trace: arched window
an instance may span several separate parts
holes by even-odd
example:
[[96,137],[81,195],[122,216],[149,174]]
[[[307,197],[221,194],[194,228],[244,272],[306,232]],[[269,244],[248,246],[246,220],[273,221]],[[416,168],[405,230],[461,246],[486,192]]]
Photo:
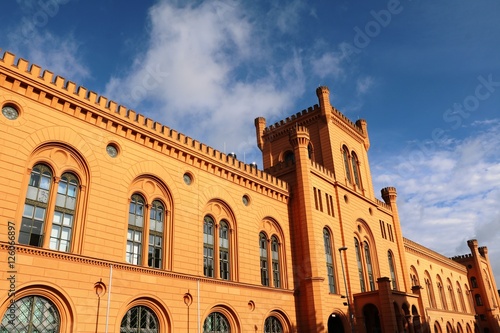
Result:
[[142,243],[144,228],[144,215],[145,205],[144,198],[138,194],[133,194],[129,206],[129,214],[128,225],[127,240],[126,257],[126,261],[131,264],[140,265],[142,264]]
[[280,321],[275,317],[273,316],[269,316],[271,317],[266,318],[264,325],[264,333],[282,333],[283,331],[282,325]]
[[269,286],[269,280],[268,263],[267,242],[267,238],[265,234],[260,232],[259,237],[260,259],[261,282],[262,286]]
[[350,183],[352,182],[351,176],[349,154],[349,152],[346,146],[343,146],[343,156],[345,171],[347,181]]
[[433,287],[431,279],[427,271],[426,270],[425,277],[425,287],[428,299],[429,299],[429,306],[432,308],[437,308],[435,300]]
[[52,173],[48,166],[42,164],[38,164],[33,167],[30,178],[23,212],[23,216],[19,236],[19,243],[36,246],[43,246],[43,240],[45,223],[46,219],[52,181]]
[[482,306],[483,304],[482,299],[480,295],[481,294],[475,294],[475,299],[477,307],[478,306]]
[[410,271],[410,276],[412,284],[412,288],[414,286],[420,286],[419,277],[418,279],[418,274],[414,266],[411,266]]
[[230,280],[230,261],[229,254],[230,256],[229,247],[229,229],[228,225],[226,221],[221,221],[219,225],[219,258],[220,278],[226,280]]
[[357,156],[354,152],[351,152],[351,158],[353,171],[354,181],[357,187],[357,188],[361,189],[361,182],[359,166],[359,162]]
[[293,152],[291,151],[286,151],[284,154],[284,162],[288,164],[292,164],[295,163],[295,157]]
[[272,276],[272,280],[274,288],[281,288],[282,283],[281,280],[281,244],[279,238],[275,235],[272,236],[270,240],[269,240],[264,232],[260,232],[259,237],[260,264],[261,278],[261,284],[264,286],[270,286],[270,282],[269,277]]
[[120,333],[159,333],[159,325],[157,317],[153,311],[149,308],[145,306],[135,306],[127,311],[121,322]]
[[471,277],[470,280],[472,289],[473,288],[478,288],[477,279],[475,277]]
[[392,252],[390,251],[388,251],[388,262],[390,271],[392,288],[393,290],[397,290],[397,284],[395,270]]
[[466,312],[466,309],[464,297],[460,284],[457,281],[457,292],[460,303],[461,308],[461,312]]
[[279,254],[279,244],[278,240],[276,236],[272,236],[271,241],[272,266],[273,276],[273,283],[274,287],[279,288],[281,287],[280,271]]
[[374,279],[373,270],[370,252],[368,242],[364,241],[364,247],[365,259],[368,277],[369,284],[370,290],[371,291],[375,290],[375,283]]
[[163,203],[155,199],[152,204],[150,209],[149,232],[148,264],[149,267],[158,268],[162,268],[163,248],[163,235],[164,231],[165,209]]
[[218,312],[211,312],[207,317],[204,322],[203,329],[203,333],[230,333],[230,327],[229,323],[227,319],[222,313]]
[[68,173],[64,173],[59,181],[54,214],[52,222],[52,228],[49,247],[52,249],[62,251],[69,252],[75,213],[78,190],[78,180],[75,175]]
[[[162,269],[167,265],[164,258],[166,222],[167,216],[167,210],[163,200],[166,195],[163,191],[158,190],[149,198],[138,192],[134,193],[131,197],[129,202],[128,223],[127,237],[126,260],[128,263],[136,265],[146,265],[152,268]],[[149,183],[152,181],[148,178],[139,178],[133,185],[134,188],[143,188],[144,182]],[[162,188],[156,184],[155,189]]]
[[326,228],[324,228],[323,231],[324,244],[326,261],[327,275],[328,275],[329,291],[331,293],[336,293],[335,284],[335,280],[333,262],[333,258],[331,240],[331,236],[329,230]]
[[[49,300],[43,297],[37,296],[27,296],[18,300],[7,309],[3,317],[0,328],[0,332],[24,332],[28,333],[47,332],[59,332],[60,328],[60,316],[58,311],[54,304]],[[10,309],[14,309],[14,316],[13,318]]]
[[214,231],[215,227],[213,219],[209,216],[205,216],[204,221],[203,227],[204,237],[204,275],[207,277],[214,277]]
[[365,292],[366,290],[365,282],[364,278],[363,265],[361,255],[360,245],[358,239],[354,237],[355,247],[356,257],[358,269],[358,276],[359,276],[361,292]]
[[441,302],[442,309],[448,310],[447,309],[447,305],[445,293],[443,284],[438,274],[437,279],[437,286]]
[[448,279],[447,282],[447,287],[449,295],[452,305],[454,311],[458,311],[457,303],[456,300],[454,292],[450,279]]

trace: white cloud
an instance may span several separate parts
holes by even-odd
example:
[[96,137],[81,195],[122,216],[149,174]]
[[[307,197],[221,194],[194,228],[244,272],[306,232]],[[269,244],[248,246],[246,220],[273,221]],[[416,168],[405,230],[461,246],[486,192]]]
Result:
[[356,86],[356,91],[358,95],[364,94],[368,92],[375,82],[374,78],[370,76],[365,76],[357,79]]
[[175,6],[164,0],[152,7],[149,13],[151,24],[149,47],[136,60],[128,73],[111,78],[107,85],[105,95],[142,113],[146,112],[146,105],[151,105],[149,115],[154,119],[221,150],[225,145],[227,152],[236,151],[241,160],[243,154],[255,149],[255,130],[252,125],[253,118],[261,116],[274,118],[284,110],[292,106],[295,99],[303,93],[304,85],[301,53],[296,50],[271,60],[271,55],[261,50],[267,36],[261,35],[257,23],[249,15],[241,2],[233,2],[207,1],[195,6]]
[[412,144],[410,148],[396,157],[389,157],[386,161],[378,163],[372,168],[375,186],[396,186],[398,191],[398,207],[403,230],[403,235],[443,254],[449,256],[467,253],[466,240],[476,238],[481,246],[487,246],[496,274],[496,279],[500,281],[500,245],[498,241],[500,234],[500,209],[498,204],[500,200],[500,156],[497,151],[500,146],[500,119],[473,123],[478,132],[462,140],[448,140],[445,145],[430,144]]
[[320,78],[324,78],[332,75],[337,77],[342,75],[344,72],[342,65],[343,60],[341,54],[334,52],[326,52],[318,56],[313,58],[311,62],[312,64],[312,69],[313,73]]

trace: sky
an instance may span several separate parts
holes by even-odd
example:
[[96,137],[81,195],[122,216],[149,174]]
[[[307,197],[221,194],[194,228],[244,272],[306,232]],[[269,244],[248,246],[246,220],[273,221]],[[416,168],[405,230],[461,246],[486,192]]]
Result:
[[233,152],[244,162],[261,164],[261,156],[256,144],[254,121],[255,117],[266,117],[268,126],[318,102],[314,90],[321,85],[329,86],[331,103],[353,121],[361,118],[367,120],[371,144],[369,156],[375,191],[392,185],[398,190],[398,207],[404,236],[449,257],[470,252],[465,241],[473,238],[488,248],[498,288],[500,283],[500,27],[498,21],[500,2],[496,0],[467,1],[379,0],[208,0],[204,1],[120,0],[11,0],[0,3],[0,47],[110,99],[224,152]]

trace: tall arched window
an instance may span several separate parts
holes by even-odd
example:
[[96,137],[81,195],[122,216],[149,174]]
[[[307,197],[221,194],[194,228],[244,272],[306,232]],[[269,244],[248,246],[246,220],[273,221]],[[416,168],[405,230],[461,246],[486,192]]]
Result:
[[279,242],[276,236],[272,236],[271,239],[271,252],[272,262],[273,280],[273,284],[275,288],[280,288],[281,286],[280,272],[279,253]]
[[343,146],[343,156],[345,171],[347,181],[350,183],[352,182],[351,176],[349,154],[349,152],[346,146]]
[[133,194],[129,206],[129,214],[128,225],[127,240],[126,257],[126,261],[131,264],[140,265],[142,264],[142,244],[144,224],[144,199],[141,195]]
[[428,272],[426,270],[424,279],[425,281],[425,287],[428,299],[429,299],[429,306],[432,308],[437,308],[435,299],[434,294],[433,286],[432,281]]
[[203,329],[203,333],[230,333],[230,326],[229,322],[225,316],[222,313],[218,312],[211,312],[207,317],[204,322]]
[[456,300],[454,291],[450,279],[448,279],[447,282],[447,287],[449,295],[452,305],[454,311],[458,311],[458,308]]
[[441,279],[439,275],[437,277],[437,286],[441,302],[442,309],[448,310],[447,309],[447,305],[445,293],[443,284]]
[[328,278],[329,290],[330,293],[334,293],[336,292],[335,285],[335,278],[334,273],[333,258],[331,240],[331,236],[329,230],[326,228],[324,228],[323,231],[324,244],[326,261],[326,265]]
[[[18,300],[10,307],[6,311],[3,317],[0,327],[0,332],[24,332],[28,333],[45,332],[59,332],[60,328],[60,316],[58,311],[54,304],[49,300],[40,296],[27,296]],[[11,308],[14,309],[14,321],[10,310]]]
[[370,290],[371,291],[375,290],[375,283],[374,279],[373,270],[370,252],[368,242],[364,241],[364,245],[365,259],[368,277],[369,284]]
[[165,209],[163,203],[155,199],[152,203],[150,211],[149,230],[149,237],[148,260],[148,266],[155,268],[162,268],[163,254],[163,237],[164,231]]
[[[127,237],[126,260],[128,263],[136,265],[146,265],[149,267],[161,269],[165,267],[164,252],[166,214],[167,210],[163,201],[158,199],[147,198],[143,194],[136,192],[131,196],[129,204],[128,223]],[[141,182],[150,182],[147,178],[137,180],[133,187],[141,188]],[[154,195],[164,196],[164,193],[157,193]]]
[[66,252],[70,251],[72,232],[76,207],[76,203],[78,191],[78,179],[71,173],[64,173],[59,181],[54,212],[52,223],[52,227],[49,247],[52,249]]
[[352,164],[353,171],[354,181],[358,189],[359,188],[360,190],[361,186],[361,182],[359,166],[359,162],[357,156],[354,152],[351,152],[351,156]]
[[282,333],[283,331],[282,325],[280,321],[275,317],[273,316],[269,316],[271,317],[267,317],[264,324],[264,333]]
[[269,240],[264,232],[260,232],[259,235],[260,267],[261,277],[261,284],[264,286],[270,286],[270,275],[272,278],[273,287],[277,288],[281,288],[282,284],[281,259],[281,246],[280,239],[274,234]]
[[358,276],[359,276],[361,292],[365,292],[366,290],[365,282],[364,278],[363,265],[361,255],[361,251],[359,242],[356,237],[355,239],[354,237],[355,247],[356,257],[358,269]]
[[226,280],[230,280],[230,260],[229,255],[230,257],[229,246],[229,229],[228,225],[226,221],[221,221],[219,225],[219,258],[220,278]]
[[473,288],[478,288],[477,279],[475,277],[471,277],[470,280],[472,289]]
[[204,221],[203,227],[204,237],[204,253],[203,251],[204,259],[204,275],[207,277],[214,277],[214,233],[215,227],[213,219],[209,216],[205,216]]
[[43,246],[43,240],[45,223],[46,219],[52,179],[52,172],[48,166],[41,164],[39,164],[34,166],[31,172],[24,208],[23,215],[19,237],[19,243],[36,246]]
[[262,286],[269,286],[269,280],[268,263],[267,242],[267,238],[265,234],[260,232],[259,237],[260,259],[261,282]]
[[480,294],[475,294],[475,299],[477,307],[478,306],[482,306],[483,304],[482,299]]
[[460,303],[461,308],[461,312],[466,312],[466,309],[464,296],[462,292],[461,286],[460,285],[458,281],[457,283],[457,292]]
[[157,317],[155,313],[149,308],[145,306],[135,306],[127,311],[121,322],[120,333],[159,333],[159,325]]
[[388,251],[388,262],[390,270],[391,278],[392,289],[395,290],[397,290],[397,284],[395,270],[392,252],[390,251]]

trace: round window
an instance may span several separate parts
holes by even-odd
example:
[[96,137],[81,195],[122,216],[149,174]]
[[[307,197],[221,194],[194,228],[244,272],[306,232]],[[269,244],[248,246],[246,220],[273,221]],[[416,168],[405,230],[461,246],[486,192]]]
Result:
[[2,113],[6,118],[10,120],[14,120],[18,118],[19,116],[19,111],[14,107],[10,105],[7,105],[2,107]]

